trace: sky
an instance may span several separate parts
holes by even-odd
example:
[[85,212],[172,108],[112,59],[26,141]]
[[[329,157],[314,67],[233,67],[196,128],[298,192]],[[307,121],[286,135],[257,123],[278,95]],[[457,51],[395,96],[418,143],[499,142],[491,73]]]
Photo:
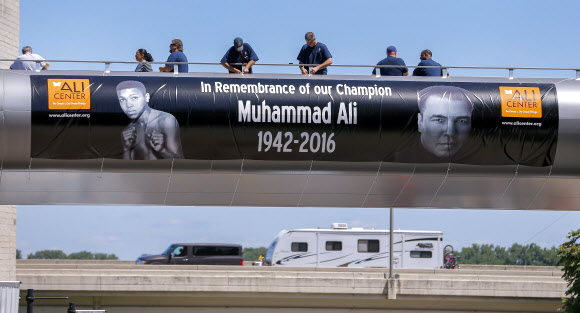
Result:
[[[45,59],[133,61],[136,49],[146,48],[158,62],[166,60],[171,39],[178,38],[184,41],[184,51],[190,62],[218,62],[237,36],[250,43],[260,58],[253,71],[264,73],[298,73],[297,67],[260,67],[260,63],[294,64],[306,32],[313,31],[318,41],[326,44],[333,56],[334,65],[374,65],[385,56],[386,46],[395,45],[407,65],[417,65],[421,50],[428,48],[433,52],[433,59],[445,66],[549,67],[564,68],[579,67],[577,55],[580,45],[575,32],[580,2],[570,1],[377,1],[244,1],[242,6],[239,1],[182,1],[177,4],[160,1],[51,1],[49,6],[45,1],[20,0],[20,46],[29,45]],[[217,242],[240,243],[247,247],[267,246],[280,230],[313,227],[327,228],[334,222],[348,222],[350,227],[389,228],[389,209],[333,208],[271,208],[112,206],[18,206],[17,246],[25,255],[44,249],[59,249],[69,253],[85,250],[113,254],[125,260],[133,260],[144,253],[159,253],[172,242]],[[457,249],[474,243],[503,245],[536,243],[543,247],[559,245],[570,230],[580,228],[580,212],[495,210],[425,209],[396,209],[395,229],[443,230],[445,240]],[[507,70],[449,69],[452,76],[507,76]],[[64,63],[52,62],[51,70],[104,70],[101,64]],[[574,77],[574,71],[532,71],[518,70],[515,76],[538,77]],[[348,68],[330,67],[329,74],[369,75],[370,68]],[[191,65],[190,72],[226,72],[221,66]],[[112,71],[134,70],[135,65],[113,65]]]

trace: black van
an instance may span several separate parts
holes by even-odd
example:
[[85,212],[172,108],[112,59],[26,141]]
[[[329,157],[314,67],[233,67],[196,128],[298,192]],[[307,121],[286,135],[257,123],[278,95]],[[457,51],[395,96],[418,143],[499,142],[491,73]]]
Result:
[[235,244],[222,244],[174,243],[169,246],[161,255],[154,255],[142,256],[137,259],[136,264],[176,264],[199,265],[243,265],[243,250],[241,245]]

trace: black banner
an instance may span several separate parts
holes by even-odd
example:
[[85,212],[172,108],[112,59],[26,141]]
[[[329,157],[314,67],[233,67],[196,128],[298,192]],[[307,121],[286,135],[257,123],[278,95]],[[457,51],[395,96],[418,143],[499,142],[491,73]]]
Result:
[[224,160],[229,159],[346,161],[351,162],[376,161],[411,163],[433,163],[448,162],[481,165],[497,165],[518,164],[532,166],[548,166],[553,164],[556,149],[558,125],[558,108],[555,86],[551,84],[450,83],[442,82],[296,79],[260,79],[233,75],[229,78],[157,77],[80,77],[31,76],[32,91],[32,138],[31,157],[53,159],[121,158],[134,160],[175,158]]

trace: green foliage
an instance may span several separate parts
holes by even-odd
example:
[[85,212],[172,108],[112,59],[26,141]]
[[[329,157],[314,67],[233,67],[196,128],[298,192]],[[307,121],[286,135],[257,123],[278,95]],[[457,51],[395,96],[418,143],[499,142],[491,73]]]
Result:
[[563,277],[568,283],[568,289],[566,293],[567,298],[562,299],[563,306],[560,310],[571,313],[574,312],[580,312],[580,229],[576,231],[571,231],[567,237],[569,240],[561,245],[558,254],[560,258],[560,262],[564,265],[563,270],[564,272]]
[[17,249],[16,250],[16,259],[22,259],[22,255],[21,250]]
[[32,254],[32,253],[28,255],[28,259],[65,259],[68,257],[67,256],[63,251],[59,250],[42,250]]
[[94,259],[97,260],[118,260],[118,257],[114,254],[96,253],[94,255]]
[[540,248],[537,244],[521,245],[514,243],[511,247],[507,248],[486,244],[480,245],[474,244],[470,247],[465,247],[456,255],[460,256],[459,264],[475,264],[498,265],[524,265],[547,266],[554,266],[558,264],[557,247],[547,248]]
[[261,247],[257,248],[244,248],[243,253],[243,259],[247,261],[257,261],[260,255],[265,255],[267,251],[267,247]]
[[93,253],[87,251],[83,251],[69,254],[69,255],[60,250],[42,250],[32,254],[28,254],[28,259],[63,259],[86,260],[118,260],[117,256],[113,254],[97,253],[93,254]]
[[85,251],[79,251],[81,252],[72,253],[67,256],[67,259],[84,260],[89,260],[93,259],[93,255],[91,252]]

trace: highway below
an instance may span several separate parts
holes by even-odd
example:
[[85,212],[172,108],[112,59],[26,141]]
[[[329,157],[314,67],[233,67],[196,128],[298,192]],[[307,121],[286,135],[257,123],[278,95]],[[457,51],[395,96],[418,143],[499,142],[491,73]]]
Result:
[[127,312],[265,312],[275,310],[279,312],[401,312],[409,313],[428,312],[556,312],[566,289],[560,267],[465,266],[457,270],[430,270],[396,269],[394,279],[388,279],[388,268],[311,268],[159,265],[140,266],[128,261],[21,260],[17,261],[16,278],[21,282],[21,312],[25,310],[26,289],[35,289],[35,296],[69,296],[68,300],[35,300],[36,313],[65,312],[69,302],[75,302],[78,309],[105,309],[108,313]]

